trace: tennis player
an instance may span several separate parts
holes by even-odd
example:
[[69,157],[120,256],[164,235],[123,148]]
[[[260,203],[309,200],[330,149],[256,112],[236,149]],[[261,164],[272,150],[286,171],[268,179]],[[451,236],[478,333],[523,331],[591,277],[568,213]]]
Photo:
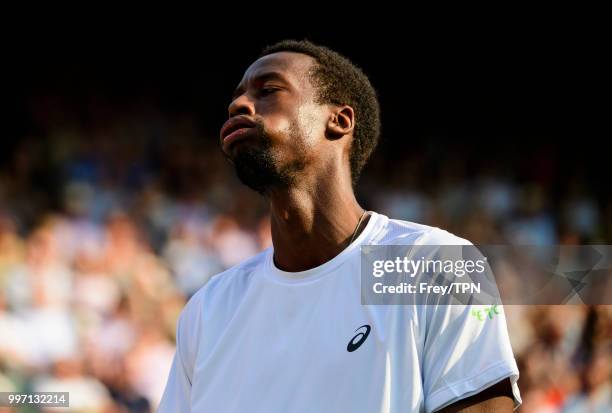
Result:
[[[265,197],[269,203],[273,246],[212,278],[189,301],[178,319],[177,349],[158,412],[247,413],[309,413],[510,412],[521,404],[517,382],[519,374],[509,341],[503,308],[492,318],[474,318],[472,305],[362,305],[360,286],[360,245],[463,245],[467,241],[438,228],[393,219],[373,211],[365,211],[356,200],[353,189],[361,171],[376,146],[380,133],[379,106],[375,92],[365,74],[339,53],[306,41],[283,41],[267,48],[247,69],[229,105],[229,118],[220,131],[220,145],[242,182]],[[406,116],[399,106],[397,116]]]

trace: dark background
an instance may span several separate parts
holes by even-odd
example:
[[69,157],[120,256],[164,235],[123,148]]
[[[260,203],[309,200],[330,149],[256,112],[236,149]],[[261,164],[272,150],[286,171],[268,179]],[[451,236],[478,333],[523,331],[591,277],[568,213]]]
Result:
[[[0,159],[5,162],[21,136],[38,134],[32,118],[32,102],[39,98],[52,96],[75,109],[72,114],[85,122],[92,121],[91,105],[103,104],[120,107],[146,101],[164,113],[186,113],[194,117],[207,139],[214,139],[225,117],[230,95],[246,68],[264,46],[284,38],[308,39],[328,46],[344,54],[365,70],[378,92],[382,108],[383,136],[378,156],[390,163],[428,146],[437,146],[436,150],[448,153],[478,152],[478,158],[468,171],[511,159],[513,170],[518,166],[519,179],[528,178],[522,164],[538,162],[532,158],[543,152],[549,154],[564,166],[558,170],[566,180],[575,173],[586,174],[599,198],[607,198],[604,142],[610,129],[601,123],[606,107],[600,102],[604,80],[599,37],[571,27],[562,28],[509,26],[476,28],[444,25],[410,29],[397,33],[369,27],[349,31],[326,29],[284,30],[258,23],[245,27],[243,34],[239,28],[192,28],[178,32],[166,27],[140,32],[118,33],[109,28],[102,35],[99,28],[81,27],[72,33],[60,34],[53,27],[27,40],[9,42],[4,62],[10,73],[6,78],[5,101],[8,105],[5,132],[6,145]],[[401,22],[388,23],[396,31]]]

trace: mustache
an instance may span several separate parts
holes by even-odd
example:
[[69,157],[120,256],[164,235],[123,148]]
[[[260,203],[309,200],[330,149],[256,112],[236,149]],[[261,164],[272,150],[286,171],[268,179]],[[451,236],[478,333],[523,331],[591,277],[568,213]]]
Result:
[[263,121],[260,117],[255,117],[257,118],[252,119],[255,124],[254,128],[256,129],[258,137],[266,139],[267,135]]

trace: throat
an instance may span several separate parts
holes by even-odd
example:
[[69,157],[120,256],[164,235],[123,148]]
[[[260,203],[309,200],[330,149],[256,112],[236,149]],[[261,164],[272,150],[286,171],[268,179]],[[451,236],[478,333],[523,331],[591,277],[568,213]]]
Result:
[[296,272],[305,271],[319,266],[331,260],[347,248],[365,229],[371,216],[360,208],[351,212],[349,216],[341,216],[336,220],[332,220],[323,216],[315,217],[308,226],[292,225],[288,222],[279,222],[272,218],[272,234],[274,249],[274,262],[278,269],[289,272]]

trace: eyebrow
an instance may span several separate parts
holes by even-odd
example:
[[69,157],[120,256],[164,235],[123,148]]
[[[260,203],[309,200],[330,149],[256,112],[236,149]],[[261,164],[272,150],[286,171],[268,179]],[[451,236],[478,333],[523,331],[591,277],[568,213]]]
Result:
[[[264,82],[268,80],[279,80],[284,83],[289,83],[285,77],[281,73],[273,71],[267,71],[269,72],[264,72],[253,77],[248,81],[253,82]],[[240,84],[235,90],[232,95],[232,99],[236,99],[239,96],[244,93],[244,85]]]

